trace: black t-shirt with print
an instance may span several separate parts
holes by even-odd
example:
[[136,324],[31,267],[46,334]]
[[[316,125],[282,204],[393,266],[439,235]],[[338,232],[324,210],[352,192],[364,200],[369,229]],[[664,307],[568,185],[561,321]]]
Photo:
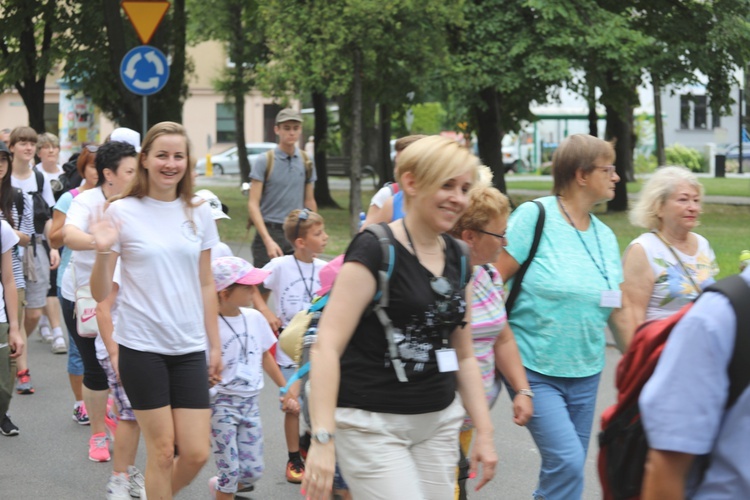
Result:
[[[390,298],[387,312],[395,327],[395,338],[401,359],[404,363],[408,382],[399,382],[387,351],[387,342],[383,328],[376,316],[368,312],[362,317],[341,359],[341,380],[337,407],[350,407],[376,412],[402,414],[417,414],[439,411],[447,407],[455,399],[456,383],[455,372],[440,373],[438,369],[435,350],[444,347],[443,337],[450,343],[450,335],[463,320],[466,309],[465,290],[460,289],[460,248],[445,235],[446,263],[443,276],[449,280],[453,290],[451,299],[447,301],[434,293],[430,285],[431,275],[403,245],[395,241],[395,267],[389,283]],[[358,262],[367,267],[376,278],[381,264],[381,245],[373,234],[365,231],[354,238],[345,255],[345,262]],[[447,303],[448,309],[438,312],[438,307]]]

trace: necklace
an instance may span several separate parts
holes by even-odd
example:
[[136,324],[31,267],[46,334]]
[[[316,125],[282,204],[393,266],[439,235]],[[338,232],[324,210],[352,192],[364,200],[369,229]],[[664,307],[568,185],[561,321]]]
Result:
[[[419,262],[419,258],[418,256],[416,247],[413,242],[405,222],[405,219],[402,219],[402,224],[410,246],[412,248],[414,255]],[[443,251],[442,243],[438,238],[438,246],[439,248],[437,252],[429,252],[423,251],[423,254],[428,255],[437,255]]]
[[693,286],[695,290],[699,293],[702,291],[700,286],[696,283],[691,274],[686,267],[676,252],[673,247],[663,236],[659,231],[654,231],[655,234],[670,251],[677,261],[682,269],[684,274],[689,280]]
[[315,268],[315,263],[313,258],[312,269],[310,275],[310,287],[308,287],[307,283],[303,274],[299,261],[295,255],[294,259],[296,264],[306,292],[311,302],[312,302],[313,298],[313,283]]
[[[593,226],[594,233],[596,240],[602,266],[601,268],[588,247],[580,232],[562,202],[561,196],[557,196],[557,200],[563,212],[571,225],[575,230],[578,237],[589,257],[609,287],[609,281],[606,267],[606,263],[604,259],[601,242],[599,241],[597,228],[593,221],[590,222],[590,226]],[[589,213],[589,219],[591,219],[591,215]]]

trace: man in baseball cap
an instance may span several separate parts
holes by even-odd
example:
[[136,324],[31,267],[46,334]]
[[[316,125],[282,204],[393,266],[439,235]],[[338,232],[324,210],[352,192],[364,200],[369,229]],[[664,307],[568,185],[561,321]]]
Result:
[[[256,228],[256,234],[252,244],[253,263],[257,267],[263,267],[273,258],[293,253],[294,249],[284,236],[283,223],[286,217],[292,210],[306,208],[316,212],[317,208],[313,190],[316,174],[312,159],[298,147],[302,128],[302,115],[291,107],[280,110],[276,117],[274,130],[279,139],[279,145],[272,151],[258,156],[252,166],[250,177],[251,182],[248,203],[249,220]],[[269,293],[262,286],[260,288],[265,299]]]

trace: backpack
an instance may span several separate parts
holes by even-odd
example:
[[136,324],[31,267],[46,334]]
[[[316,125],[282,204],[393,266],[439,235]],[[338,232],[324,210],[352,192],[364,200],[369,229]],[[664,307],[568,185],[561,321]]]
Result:
[[[640,498],[647,452],[649,447],[640,417],[638,401],[642,389],[653,373],[669,336],[673,329],[692,307],[692,302],[665,319],[647,321],[638,328],[628,350],[619,363],[616,371],[617,403],[603,411],[601,422],[602,430],[599,434],[598,470],[605,500],[620,500]],[[750,382],[750,336],[747,331],[750,327],[750,288],[742,277],[735,275],[715,283],[704,291],[720,292],[729,299],[737,318],[737,325],[735,346],[728,370],[730,382],[729,395],[726,408],[731,407]]]
[[35,167],[32,169],[36,179],[37,190],[28,193],[32,198],[33,204],[34,224],[35,234],[42,234],[47,220],[51,219],[51,208],[44,199],[42,192],[44,181],[43,174]]
[[395,182],[386,182],[383,187],[388,187],[392,196],[393,196],[399,192],[400,188],[399,189],[399,184]]
[[51,186],[56,202],[65,193],[76,187],[80,186],[83,180],[77,170],[77,160],[79,156],[79,153],[75,153],[70,158],[62,167],[63,171],[56,181],[51,182]]
[[[264,188],[269,179],[274,166],[274,159],[275,149],[272,149],[265,152],[267,163],[264,178]],[[303,162],[305,170],[305,185],[309,182],[312,176],[312,172],[313,164],[306,152],[301,149],[299,149]]]
[[[384,222],[366,227],[364,231],[368,231],[376,236],[381,246],[381,262],[377,282],[377,291],[373,298],[373,302],[364,313],[363,317],[369,314],[375,314],[382,326],[387,340],[391,362],[401,383],[407,381],[404,368],[400,358],[394,338],[393,325],[386,311],[389,301],[389,281],[395,268],[396,251],[394,237]],[[284,395],[295,381],[302,380],[303,388],[301,394],[309,394],[310,349],[317,339],[317,326],[331,291],[316,299],[308,310],[297,313],[290,323],[294,322],[298,315],[302,317],[307,317],[309,322],[304,336],[300,339],[302,346],[299,370],[290,378],[285,387],[280,390]],[[468,246],[462,241],[453,238],[449,238],[457,247],[460,258],[460,288],[464,290],[472,276]],[[307,405],[303,405],[303,415],[307,423],[310,423]],[[286,353],[293,357],[294,350]]]

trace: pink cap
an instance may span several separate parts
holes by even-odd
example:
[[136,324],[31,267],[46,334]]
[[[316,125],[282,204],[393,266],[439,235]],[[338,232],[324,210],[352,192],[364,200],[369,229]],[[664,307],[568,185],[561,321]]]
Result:
[[214,277],[217,291],[221,291],[234,284],[251,285],[257,285],[263,282],[271,273],[253,266],[248,262],[241,258],[232,256],[216,258],[212,264],[212,270]]
[[322,296],[329,292],[333,285],[334,281],[342,266],[344,261],[344,254],[341,254],[329,262],[320,270],[319,277],[321,288],[315,292],[317,296]]

